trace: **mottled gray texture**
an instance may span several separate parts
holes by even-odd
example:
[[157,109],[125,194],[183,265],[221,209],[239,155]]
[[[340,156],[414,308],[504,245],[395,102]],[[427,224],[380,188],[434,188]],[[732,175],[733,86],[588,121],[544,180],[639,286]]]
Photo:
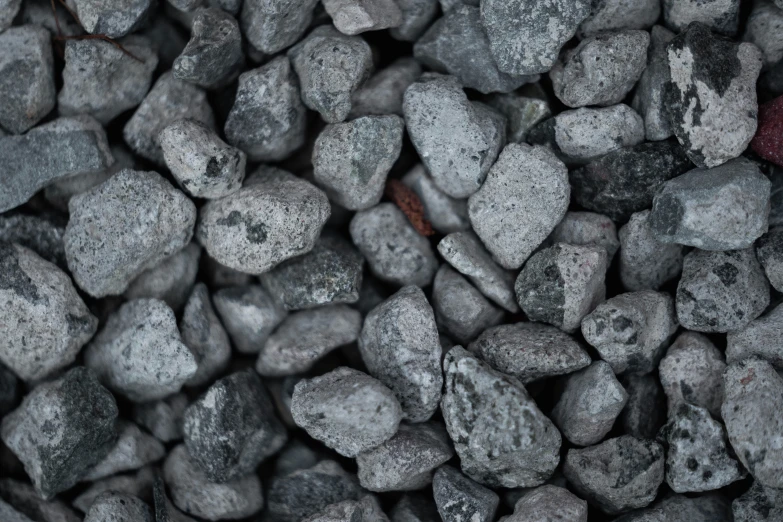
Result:
[[0,242],[0,314],[3,318],[0,324],[0,360],[23,380],[38,381],[71,364],[80,350],[97,331],[98,320],[91,313],[80,297],[67,274],[55,265],[39,257],[35,252],[19,245]]
[[118,436],[109,453],[93,467],[82,477],[81,481],[96,481],[126,471],[134,471],[163,458],[166,452],[163,444],[151,435],[141,431],[137,425],[131,422],[120,420],[117,424]]
[[[73,500],[72,505],[81,512],[87,512],[94,501],[98,496],[107,491],[118,493],[122,493],[142,497],[148,497],[150,489],[152,488],[155,473],[152,467],[146,467],[133,474],[122,474],[111,477],[95,482]],[[190,522],[188,521],[178,521],[181,522]]]
[[0,426],[0,435],[5,444],[23,464],[39,495],[46,500],[76,484],[90,469],[110,452],[117,435],[115,425],[119,411],[114,398],[98,381],[89,369],[79,366],[70,370],[58,379],[41,384],[28,393],[19,407],[4,417]]
[[402,22],[402,12],[394,0],[322,0],[325,10],[331,17],[335,27],[343,34],[354,35],[367,31],[374,31],[399,26]]
[[62,268],[66,267],[63,239],[66,222],[58,217],[47,215],[32,215],[16,213],[5,213],[0,218],[0,241],[17,244],[33,251],[47,261],[55,264]]
[[666,83],[670,78],[666,46],[676,35],[662,26],[656,24],[651,30],[650,43],[647,56],[647,66],[638,82],[632,101],[632,106],[644,119],[646,139],[652,141],[662,140],[671,136],[673,132],[669,123],[663,99]]
[[656,239],[650,226],[650,210],[645,210],[631,215],[630,220],[620,228],[619,233],[620,247],[619,274],[624,287],[630,291],[647,290],[658,290],[662,285],[678,276],[682,269],[684,254],[684,247],[676,243],[662,243]]
[[667,60],[670,72],[670,81],[666,83],[663,101],[673,131],[691,160],[699,167],[714,167],[738,156],[745,150],[757,129],[757,103],[755,86],[762,64],[762,55],[758,48],[749,43],[735,43],[714,34],[704,24],[694,23],[672,40],[667,47]]
[[302,380],[295,387],[291,405],[291,412],[295,423],[313,437],[344,456],[353,457],[377,446],[392,437],[396,432],[403,413],[400,405],[391,390],[379,381],[357,370],[346,367],[341,367],[315,378]]
[[245,153],[223,142],[215,132],[200,121],[189,119],[182,119],[167,125],[160,133],[159,140],[164,160],[172,175],[186,193],[194,197],[213,199],[223,197],[236,191],[241,187],[245,175],[246,157]]
[[648,29],[658,20],[661,11],[660,0],[600,0],[593,3],[592,13],[579,25],[578,34],[580,38],[589,37],[601,32],[607,31],[629,29]]
[[[779,291],[783,290],[783,229],[771,229],[770,232],[761,237],[756,243],[756,252],[757,258],[763,267],[766,275],[770,283],[775,289]],[[770,215],[770,221],[774,216]]]
[[554,522],[558,521],[569,522],[588,522],[587,502],[581,499],[564,488],[551,485],[544,485],[527,492],[514,506],[514,513],[507,518],[505,522]]
[[672,31],[679,32],[683,31],[693,22],[699,22],[706,25],[714,32],[732,36],[737,32],[741,0],[711,0],[707,1],[699,0],[662,0],[663,18],[666,24]]
[[442,520],[453,522],[490,522],[494,520],[499,501],[498,495],[491,490],[484,487],[465,476],[452,466],[443,466],[435,472],[433,480],[433,493],[438,512]]
[[123,138],[130,148],[137,154],[159,165],[165,164],[159,140],[159,133],[169,124],[181,119],[188,118],[200,121],[210,128],[214,128],[214,117],[206,97],[206,92],[197,86],[177,79],[169,71],[160,76],[123,129]]
[[366,316],[359,341],[359,348],[362,358],[370,373],[391,389],[402,407],[404,418],[413,422],[421,422],[430,418],[437,408],[440,399],[443,380],[441,372],[441,349],[433,311],[421,289],[415,286],[406,286],[376,307]]
[[[540,411],[519,380],[495,371],[457,345],[446,354],[444,368],[446,385],[441,407],[446,426],[461,461],[462,470],[470,477],[485,485],[496,487],[529,487],[542,484],[553,473],[560,459],[561,436],[554,424]],[[525,423],[517,422],[519,418],[525,418]],[[485,449],[489,447],[494,448],[490,453]]]
[[729,364],[751,357],[756,356],[764,359],[778,369],[783,369],[783,305],[778,305],[769,312],[760,318],[754,320],[742,329],[729,333],[727,337],[726,359]]
[[734,522],[772,522],[783,519],[783,500],[778,490],[771,488],[765,488],[758,481],[754,481],[750,488],[743,494],[734,500],[731,504]]
[[[20,9],[22,2],[21,0],[2,0],[0,3],[0,32],[4,31],[9,28]],[[437,0],[431,0],[431,5],[436,6],[437,4]]]
[[434,501],[424,495],[418,494],[405,494],[401,498],[394,506],[390,512],[392,522],[440,522],[440,518]]
[[148,505],[143,501],[137,497],[123,493],[119,493],[112,491],[106,491],[95,498],[84,519],[85,522],[153,522],[153,516]]
[[604,108],[583,108],[561,112],[554,117],[554,135],[559,154],[569,162],[581,163],[590,161],[619,148],[636,145],[644,141],[645,136],[642,117],[627,105],[621,103]]
[[431,282],[439,264],[426,237],[419,235],[399,208],[391,203],[382,203],[369,209],[357,212],[352,219],[350,225],[350,234],[354,244],[364,256],[372,273],[380,279],[400,286],[407,285],[426,286]]
[[359,520],[362,522],[389,522],[388,518],[383,512],[380,504],[376,497],[371,495],[366,495],[358,500],[346,500],[332,504],[315,514],[302,520],[302,522],[342,522],[348,520]]
[[571,443],[580,446],[587,446],[600,442],[612,428],[616,419],[627,402],[628,394],[615,376],[610,365],[603,361],[596,361],[586,368],[572,374],[565,378],[565,386],[563,392],[551,413],[551,417],[562,433]]
[[306,109],[302,102],[298,83],[289,60],[284,56],[280,56],[260,67],[246,72],[240,75],[236,98],[226,121],[225,132],[228,142],[245,152],[252,161],[277,161],[285,158],[304,144],[306,124]]
[[607,252],[607,264],[611,264],[612,259],[620,246],[615,224],[607,216],[591,212],[569,211],[555,228],[548,238],[548,242],[557,243],[565,243],[576,246],[594,246],[601,247]]
[[570,191],[566,166],[553,153],[544,147],[519,144],[508,144],[489,173],[485,182],[478,191],[469,198],[468,205],[470,221],[476,233],[501,266],[508,269],[518,269],[530,255],[546,238],[565,215],[569,202]]
[[370,46],[360,37],[343,35],[331,26],[320,26],[312,31],[308,36],[287,52],[299,80],[302,100],[307,107],[320,113],[323,119],[329,123],[335,123],[345,120],[351,109],[351,96],[370,76],[373,65]]
[[654,504],[650,509],[654,511],[658,511],[666,522],[732,522],[730,514],[731,510],[727,498],[719,493],[712,494],[708,493],[694,497],[687,497],[683,495],[672,494]]
[[401,150],[404,126],[403,119],[395,115],[385,116],[366,116],[347,122],[328,125],[317,137],[312,157],[314,181],[326,191],[332,200],[348,210],[362,210],[372,207],[380,202],[385,187],[387,175],[398,158]]
[[769,303],[769,284],[752,249],[718,252],[695,250],[685,256],[682,275],[677,290],[676,300],[678,321],[686,328],[701,332],[726,332],[741,329],[762,313]]
[[506,133],[508,142],[519,143],[525,142],[528,132],[539,123],[548,118],[552,115],[546,95],[539,84],[529,84],[514,92],[510,93],[495,93],[486,97],[485,102],[504,116],[507,121]]
[[654,500],[658,489],[664,478],[664,450],[659,443],[626,435],[620,437],[609,439],[598,445],[582,449],[570,449],[566,455],[563,471],[569,482],[578,493],[607,513],[615,514],[632,509],[645,507]]
[[645,375],[625,375],[622,381],[623,386],[629,395],[626,405],[620,417],[625,433],[638,438],[654,438],[666,420],[666,398],[658,378],[650,373]]
[[403,95],[406,89],[421,76],[422,70],[421,66],[413,57],[401,57],[387,67],[377,72],[352,94],[351,101],[351,110],[349,117],[353,118],[370,115],[385,115],[394,114],[402,116]]
[[530,320],[549,323],[567,332],[572,333],[579,329],[582,319],[604,300],[606,295],[605,277],[608,263],[606,249],[596,246],[577,246],[564,243],[557,243],[552,246],[541,250],[531,256],[520,273],[515,284],[515,290],[520,306]]
[[641,76],[647,64],[647,50],[650,40],[649,32],[637,30],[622,30],[605,32],[582,40],[578,46],[565,54],[563,63],[559,62],[549,71],[555,94],[568,107],[582,107],[588,105],[608,106],[621,102],[634,86]]
[[201,208],[197,236],[209,255],[222,264],[240,271],[253,274],[260,274],[269,270],[281,262],[310,251],[331,212],[326,195],[319,189],[305,180],[294,178],[268,181],[245,187],[234,193],[221,199],[211,201]]
[[188,405],[188,397],[183,393],[177,393],[158,401],[134,404],[131,417],[134,421],[148,430],[159,440],[166,443],[179,440],[183,437],[182,428],[182,419],[184,412]]
[[222,288],[213,294],[213,304],[235,346],[240,353],[258,353],[263,347],[269,336],[288,314],[279,302],[259,285],[249,285]]
[[783,59],[783,13],[783,5],[777,7],[768,0],[760,0],[754,3],[753,8],[748,18],[743,40],[751,42],[762,51],[765,68],[772,68]]
[[465,200],[452,198],[437,187],[432,178],[422,164],[418,164],[405,175],[401,181],[416,193],[424,208],[424,216],[431,224],[435,230],[444,234],[467,230],[470,228],[467,211],[467,204]]
[[163,260],[158,264],[142,273],[131,282],[124,294],[125,298],[132,299],[147,297],[159,299],[165,301],[173,310],[178,311],[184,305],[195,282],[201,252],[201,248],[197,243],[191,242],[185,248]]
[[156,3],[151,0],[72,0],[71,6],[75,5],[75,10],[81,24],[88,33],[97,34],[104,34],[112,38],[118,38],[136,30],[142,26],[154,9]]
[[0,106],[0,127],[14,134],[20,134],[31,128],[54,108],[56,103],[56,93],[53,56],[49,32],[41,27],[33,25],[24,25],[10,28],[0,33],[0,79],[0,97],[4,101]]
[[255,367],[260,374],[266,377],[280,377],[306,372],[322,357],[336,348],[352,343],[358,338],[361,327],[361,313],[345,305],[337,304],[297,312],[287,316],[263,346]]
[[245,0],[242,5],[241,22],[243,31],[250,44],[259,51],[268,54],[274,54],[288,47],[298,41],[305,32],[312,21],[313,12],[318,0]]
[[198,366],[196,373],[185,383],[189,386],[198,386],[209,382],[227,366],[231,355],[231,347],[229,338],[219,319],[216,315],[210,300],[210,293],[204,283],[197,283],[188,297],[179,325],[182,341],[190,350]]
[[399,25],[390,29],[390,35],[397,40],[406,41],[416,41],[434,18],[437,12],[438,0],[395,0],[402,13],[402,20]]
[[30,484],[9,478],[0,479],[0,497],[21,513],[26,515],[34,522],[80,522],[81,518],[66,504],[60,500],[54,500],[46,501],[41,498]]
[[525,384],[544,378],[571,373],[586,367],[590,364],[590,357],[574,338],[554,327],[540,323],[519,322],[488,328],[467,348],[475,355],[496,370],[504,374],[515,377]]

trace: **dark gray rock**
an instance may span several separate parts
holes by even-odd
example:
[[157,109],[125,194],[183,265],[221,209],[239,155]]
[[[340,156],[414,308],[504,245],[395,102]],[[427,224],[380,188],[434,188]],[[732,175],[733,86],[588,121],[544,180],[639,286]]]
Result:
[[155,516],[155,522],[196,522],[192,518],[185,515],[173,505],[166,494],[164,482],[160,475],[156,473],[153,485],[153,501]]
[[33,215],[14,213],[6,213],[0,216],[0,240],[9,243],[14,243],[32,250],[44,259],[62,268],[66,268],[65,252],[63,242],[63,237],[65,229],[65,222],[53,216],[43,215]]
[[714,32],[732,36],[737,32],[739,22],[740,0],[724,0],[705,2],[698,0],[663,0],[662,4],[664,21],[671,30],[677,32],[684,31],[692,22],[701,22]]
[[183,393],[178,393],[169,396],[164,399],[152,402],[134,404],[131,416],[134,421],[148,430],[159,440],[165,443],[179,440],[183,438],[182,418],[188,405],[188,397]]
[[548,238],[548,242],[555,243],[565,243],[576,246],[594,246],[601,247],[607,252],[607,264],[609,265],[620,246],[615,225],[611,219],[604,215],[591,212],[569,211],[555,228]]
[[345,500],[328,506],[314,515],[306,518],[301,522],[341,522],[347,520],[359,520],[363,522],[389,522],[389,520],[383,512],[379,502],[375,496],[370,495],[366,495],[357,501],[353,500]]
[[779,491],[772,488],[766,488],[755,480],[751,487],[742,495],[734,500],[731,504],[734,522],[772,522],[779,519],[783,519],[783,498],[781,498]]
[[644,375],[628,375],[623,378],[622,383],[628,394],[628,399],[620,417],[625,433],[638,438],[654,438],[666,420],[666,397],[659,381],[654,375],[648,374]]
[[629,29],[649,29],[659,18],[661,10],[660,0],[603,0],[593,4],[592,12],[579,26],[578,34],[580,38],[591,36],[601,32],[607,31]]
[[153,522],[153,517],[148,505],[143,501],[137,497],[121,493],[111,491],[107,491],[96,497],[86,514],[84,522],[124,522],[127,520],[135,522]]
[[156,4],[151,0],[73,0],[73,4],[80,23],[88,33],[97,34],[104,34],[112,38],[119,38],[140,28],[151,14]]
[[551,521],[588,522],[587,502],[581,499],[564,488],[551,485],[544,485],[529,491],[515,504],[514,513],[507,518],[505,522],[528,522]]
[[491,490],[484,487],[463,475],[456,469],[450,466],[443,466],[435,472],[433,480],[433,493],[438,512],[442,520],[457,522],[490,522],[494,520],[499,501],[498,495]]
[[682,270],[684,254],[684,246],[674,243],[662,243],[655,236],[650,225],[650,210],[645,210],[631,215],[628,223],[622,226],[619,231],[620,249],[620,260],[619,267],[620,277],[624,287],[629,291],[648,290],[658,290],[662,285],[678,276]]
[[39,496],[34,487],[27,483],[7,478],[0,480],[0,498],[19,512],[27,516],[34,522],[80,522],[81,518],[66,504],[60,500],[45,501]]
[[397,40],[406,41],[416,41],[437,14],[438,0],[396,0],[396,3],[400,9],[402,14],[402,22],[397,26],[390,29],[390,35]]
[[280,303],[259,285],[243,285],[218,290],[213,296],[213,304],[235,346],[240,353],[258,353],[266,342],[269,336],[282,321],[286,317],[287,313]]
[[[779,291],[783,290],[783,229],[773,229],[768,233],[761,237],[756,243],[756,252],[757,258],[763,267],[766,275],[770,283],[775,289]],[[774,217],[770,214],[770,218]]]
[[[394,114],[403,116],[402,108],[404,91],[421,76],[422,70],[421,65],[413,57],[404,57],[398,59],[387,67],[377,72],[352,94],[351,101],[351,110],[349,117],[353,118],[370,115],[387,115]],[[415,2],[420,0],[410,0]]]
[[[22,392],[21,388],[19,385],[19,380],[14,373],[7,369],[4,365],[0,364],[0,418],[13,409],[17,404]],[[2,492],[0,488],[0,497]]]
[[215,376],[222,372],[228,364],[231,354],[231,347],[229,337],[217,316],[211,303],[209,291],[204,283],[197,283],[189,296],[179,323],[182,341],[190,350],[198,366],[196,373],[185,384],[189,386],[199,386],[212,381]]
[[[638,82],[632,101],[632,106],[644,119],[646,139],[650,141],[657,141],[666,139],[673,134],[668,118],[663,99],[665,87],[670,78],[666,47],[675,34],[662,26],[656,24],[651,30],[650,44],[647,57],[647,66]],[[659,2],[654,3],[659,6]]]
[[242,3],[241,22],[243,31],[250,44],[257,50],[266,54],[274,54],[296,43],[304,34],[313,19],[313,12],[318,0],[246,0]]
[[163,458],[166,452],[163,444],[151,435],[141,431],[136,424],[121,419],[117,424],[118,438],[108,454],[93,467],[89,471],[82,479],[82,481],[96,481],[126,471],[134,471]]
[[431,499],[419,494],[405,494],[394,506],[391,511],[391,522],[441,522],[435,503]]
[[687,497],[683,495],[672,494],[655,504],[653,508],[661,512],[664,520],[668,522],[732,522],[730,505],[726,497],[719,494],[709,494],[693,497]]

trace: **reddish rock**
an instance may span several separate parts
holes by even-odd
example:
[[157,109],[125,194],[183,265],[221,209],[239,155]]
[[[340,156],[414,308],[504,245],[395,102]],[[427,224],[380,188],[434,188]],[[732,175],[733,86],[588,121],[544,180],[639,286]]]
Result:
[[783,166],[783,95],[759,107],[758,126],[756,134],[751,143],[752,149],[760,156],[765,159],[778,165]]

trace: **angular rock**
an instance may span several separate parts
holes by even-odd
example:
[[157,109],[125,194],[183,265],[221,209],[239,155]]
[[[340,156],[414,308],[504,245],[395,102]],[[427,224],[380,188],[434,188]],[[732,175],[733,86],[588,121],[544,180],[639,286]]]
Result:
[[73,0],[73,4],[80,23],[89,34],[103,34],[111,38],[119,38],[141,27],[154,9],[156,3],[151,0]]
[[431,177],[422,164],[418,164],[402,178],[402,182],[418,196],[424,208],[424,216],[434,229],[444,234],[467,230],[470,228],[467,211],[467,205],[466,201],[450,197],[437,187]]
[[678,276],[682,270],[684,251],[683,246],[675,243],[663,243],[656,239],[650,225],[650,210],[645,210],[631,215],[628,223],[622,226],[619,231],[620,249],[620,261],[619,265],[620,277],[624,287],[629,291],[648,290],[657,290],[667,282]]
[[629,29],[648,29],[658,20],[661,10],[660,2],[656,0],[605,0],[597,4],[593,4],[593,9],[590,15],[579,25],[578,34],[580,38],[588,37],[606,31]]
[[259,51],[268,54],[274,54],[296,43],[306,31],[313,18],[313,12],[318,0],[247,0],[242,3],[241,22],[243,31],[250,44]]
[[553,243],[565,243],[576,246],[592,246],[601,247],[607,252],[607,263],[609,264],[620,246],[615,225],[610,218],[601,214],[585,212],[568,211],[547,239]]
[[273,331],[283,320],[287,314],[278,301],[269,294],[259,285],[247,285],[240,287],[231,287],[218,290],[213,296],[213,303],[235,347],[242,353],[258,353],[262,348]]
[[703,2],[699,0],[662,0],[663,17],[666,24],[671,30],[678,33],[684,30],[693,22],[699,22],[705,25],[714,32],[732,36],[737,32],[739,20],[740,0],[722,0],[707,2]]
[[323,0],[323,4],[326,11],[332,19],[334,26],[342,33],[348,35],[355,35],[367,31],[374,31],[399,26],[402,22],[402,12],[394,0]]
[[197,283],[188,297],[179,326],[183,343],[189,348],[198,366],[196,373],[185,384],[189,386],[199,386],[209,382],[227,366],[231,355],[231,346],[229,338],[226,332],[217,316],[211,303],[209,291],[204,283]]
[[30,484],[8,478],[0,480],[0,497],[21,513],[27,516],[34,522],[80,522],[81,518],[67,505],[59,500],[44,501]]
[[643,119],[632,109],[623,103],[603,108],[583,108],[562,112],[554,117],[554,128],[555,142],[560,156],[571,162],[581,163],[591,161],[612,151],[623,147],[636,145],[644,141]]
[[514,513],[507,518],[505,522],[525,522],[554,521],[559,520],[575,522],[587,522],[587,502],[581,499],[564,488],[551,485],[544,485],[529,491],[515,504]]
[[153,516],[148,505],[143,501],[137,497],[121,493],[111,491],[107,491],[96,497],[85,516],[84,522],[123,522],[127,520],[137,522],[153,522]]
[[108,454],[87,472],[81,481],[96,481],[122,472],[136,470],[146,465],[159,460],[165,456],[165,447],[155,437],[141,431],[137,425],[126,421],[120,420],[117,424],[118,438]]
[[673,132],[669,123],[663,99],[666,84],[670,78],[666,47],[675,34],[662,26],[656,25],[651,29],[650,46],[648,50],[647,66],[637,84],[636,90],[633,96],[632,106],[644,119],[646,140],[657,141],[666,139],[671,136]]
[[423,495],[413,494],[405,494],[394,506],[391,511],[391,522],[438,522],[441,520],[435,504],[432,499],[427,498]]
[[435,473],[433,480],[433,493],[438,512],[442,520],[447,520],[457,522],[490,522],[494,520],[499,501],[498,495],[491,490],[484,487],[465,476],[456,469],[450,466],[442,466]]
[[142,273],[131,282],[124,294],[127,299],[146,298],[155,298],[165,301],[173,310],[178,311],[185,303],[196,279],[201,251],[199,244],[191,242],[185,248],[165,259],[155,266]]
[[396,0],[396,3],[400,9],[402,14],[402,22],[397,26],[390,29],[390,35],[394,38],[401,41],[416,41],[424,31],[436,15],[438,4],[438,0]]
[[315,514],[302,520],[305,522],[341,522],[347,520],[351,520],[358,519],[364,522],[388,522],[389,520],[383,512],[379,502],[374,496],[366,495],[357,501],[351,500],[347,500],[332,504]]
[[156,522],[196,522],[192,518],[185,515],[172,504],[165,492],[165,485],[160,474],[156,474],[153,485],[153,502]]
[[514,92],[491,94],[485,99],[486,103],[506,117],[507,123],[506,134],[509,143],[524,143],[529,131],[539,123],[547,119],[552,115],[546,95],[539,84],[529,84]]
[[759,47],[763,54],[765,68],[774,67],[783,57],[783,39],[779,30],[783,21],[783,9],[776,7],[770,0],[764,0],[755,3],[749,16],[743,40],[748,41]]
[[[73,500],[72,504],[75,508],[84,513],[88,512],[90,507],[98,496],[107,491],[116,493],[120,493],[147,498],[153,485],[155,473],[151,467],[146,467],[133,474],[127,474],[110,477],[94,483],[82,493]],[[192,522],[190,521],[177,521],[180,522]]]
[[783,339],[783,306],[778,305],[765,315],[752,321],[742,329],[729,333],[727,337],[726,359],[729,364],[748,358],[756,356],[764,359],[776,368],[783,368],[783,350],[781,350],[781,339]]
[[[781,147],[779,138],[781,130],[783,127],[783,97],[779,97],[759,107],[759,112],[758,129],[751,143],[751,147],[758,155],[767,160],[780,166],[783,166],[783,147]],[[783,69],[783,60],[781,60],[781,69]]]
[[17,244],[33,251],[44,259],[63,268],[67,268],[63,242],[63,236],[65,228],[65,221],[49,215],[33,215],[14,213],[7,213],[0,216],[0,241]]
[[[767,234],[761,237],[756,243],[756,252],[757,258],[763,267],[766,275],[770,283],[775,289],[779,291],[783,290],[783,230],[779,229],[773,229]],[[770,215],[770,219],[774,216]]]
[[182,428],[182,418],[188,405],[188,397],[182,393],[177,393],[159,401],[133,404],[132,420],[147,429],[160,441],[166,443],[182,439],[183,435]]
[[[352,94],[350,118],[372,115],[387,115],[394,114],[403,116],[402,108],[404,91],[421,76],[422,70],[421,65],[413,57],[404,57],[398,59],[387,67],[377,72]],[[409,0],[415,2],[420,0]]]
[[735,522],[771,522],[775,520],[783,518],[783,499],[778,491],[772,488],[765,488],[758,481],[754,481],[751,487],[744,494],[737,498],[732,503],[732,511]]
[[628,375],[623,378],[622,383],[628,394],[626,405],[620,417],[625,433],[638,438],[654,439],[660,428],[666,422],[666,397],[659,381],[654,375],[647,374],[645,375]]

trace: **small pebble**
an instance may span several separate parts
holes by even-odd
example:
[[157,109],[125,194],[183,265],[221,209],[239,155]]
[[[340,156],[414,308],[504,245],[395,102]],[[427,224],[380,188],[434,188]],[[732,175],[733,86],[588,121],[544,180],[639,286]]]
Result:
[[620,416],[623,428],[627,434],[640,438],[653,439],[666,420],[666,397],[659,381],[656,376],[649,374],[644,375],[625,375],[622,381],[623,386],[628,394],[626,405]]
[[767,160],[780,166],[783,166],[783,146],[781,146],[780,137],[783,126],[783,95],[759,107],[759,112],[758,129],[751,143],[751,147],[755,153]]
[[260,351],[273,331],[285,318],[287,313],[278,301],[259,285],[245,285],[221,289],[213,294],[213,303],[220,318],[234,345],[240,353],[254,354]]
[[[351,110],[349,117],[353,118],[371,115],[388,115],[395,114],[399,116],[403,115],[402,107],[404,91],[422,75],[421,65],[413,58],[399,58],[387,67],[378,71],[361,86],[353,92],[351,100]],[[409,0],[415,2],[421,0]]]
[[390,35],[394,38],[401,41],[416,41],[437,14],[438,0],[396,0],[396,3],[400,9],[402,14],[402,22],[397,26],[390,29]]
[[783,500],[778,491],[772,488],[766,488],[757,481],[754,481],[750,488],[742,495],[732,502],[732,511],[735,522],[770,522],[783,519]]
[[566,489],[552,485],[544,485],[527,492],[514,506],[514,513],[507,518],[505,522],[535,522],[550,521],[587,522],[588,518],[587,503]]
[[606,31],[613,31],[627,29],[649,29],[658,19],[661,12],[660,0],[605,0],[595,5],[594,3],[592,13],[579,25],[578,34],[580,38],[588,37]]
[[763,316],[750,322],[747,326],[739,330],[731,332],[727,335],[726,360],[729,364],[754,356],[763,358],[777,369],[783,369],[783,305],[778,305]]
[[88,472],[81,481],[96,481],[120,473],[128,471],[134,471],[163,458],[166,453],[163,444],[151,435],[141,431],[137,425],[131,422],[120,420],[117,424],[118,438],[108,454],[92,468]]
[[435,473],[433,480],[433,493],[438,512],[442,520],[458,522],[490,522],[494,520],[499,501],[498,495],[491,490],[484,487],[465,476],[456,469],[450,466],[442,466]]
[[88,512],[97,497],[106,492],[126,494],[138,497],[147,497],[153,485],[155,471],[154,472],[152,467],[146,467],[133,474],[118,475],[95,482],[82,493],[75,498],[72,504],[75,508],[84,513]]
[[756,255],[758,260],[761,264],[768,279],[772,287],[779,291],[783,290],[783,230],[779,229],[773,229],[768,233],[758,239],[756,243]]
[[137,497],[121,493],[111,491],[107,491],[98,496],[94,501],[87,512],[84,521],[87,522],[123,522],[127,521],[140,522],[153,522],[153,516],[147,504]]
[[242,4],[241,16],[240,20],[244,34],[250,44],[259,51],[266,54],[274,54],[294,44],[303,36],[313,19],[313,12],[318,0],[245,0]]
[[402,178],[402,182],[412,190],[419,198],[424,208],[424,216],[430,223],[435,230],[444,234],[468,230],[470,229],[466,201],[453,198],[445,193],[436,185],[426,169],[422,164],[418,164]]
[[682,271],[684,252],[683,246],[676,243],[663,243],[656,239],[650,225],[650,210],[645,210],[631,215],[628,223],[622,226],[619,231],[620,251],[619,265],[620,277],[623,285],[628,291],[649,290],[657,290],[667,282],[677,277]]
[[644,141],[644,123],[641,117],[630,107],[622,103],[604,108],[583,108],[562,112],[554,117],[554,128],[555,140],[559,154],[569,162],[586,163],[619,148],[636,145]]
[[182,393],[176,393],[156,402],[139,403],[133,404],[132,419],[149,431],[160,441],[166,443],[179,440],[183,438],[182,423],[182,418],[188,405],[188,397]]
[[651,29],[650,44],[648,51],[647,66],[637,84],[636,90],[632,99],[632,107],[644,118],[646,140],[651,141],[665,140],[673,134],[664,103],[663,97],[670,74],[667,58],[667,45],[676,35],[662,26],[656,25]]
[[176,311],[180,310],[185,303],[196,279],[201,250],[198,244],[191,242],[185,248],[165,259],[155,266],[140,274],[129,284],[128,289],[124,292],[124,296],[129,299],[146,298],[155,298],[163,301]]
[[402,22],[402,12],[394,0],[322,0],[324,8],[332,19],[336,29],[347,35],[355,35],[367,31],[374,31],[399,26]]
[[601,247],[607,252],[607,264],[611,264],[612,259],[620,246],[615,225],[611,219],[601,214],[591,212],[569,211],[551,233],[547,241],[553,243],[565,243],[575,246],[592,246]]
[[0,497],[21,513],[26,515],[34,522],[80,522],[81,518],[64,502],[57,500],[44,501],[30,484],[9,478],[0,479]]
[[671,30],[679,33],[684,30],[693,22],[699,22],[709,27],[712,31],[730,36],[737,32],[740,7],[740,0],[718,0],[706,2],[699,0],[662,0],[663,16],[665,23]]
[[73,4],[80,23],[89,34],[103,34],[111,38],[119,38],[140,28],[154,11],[155,3],[151,0],[73,0]]

